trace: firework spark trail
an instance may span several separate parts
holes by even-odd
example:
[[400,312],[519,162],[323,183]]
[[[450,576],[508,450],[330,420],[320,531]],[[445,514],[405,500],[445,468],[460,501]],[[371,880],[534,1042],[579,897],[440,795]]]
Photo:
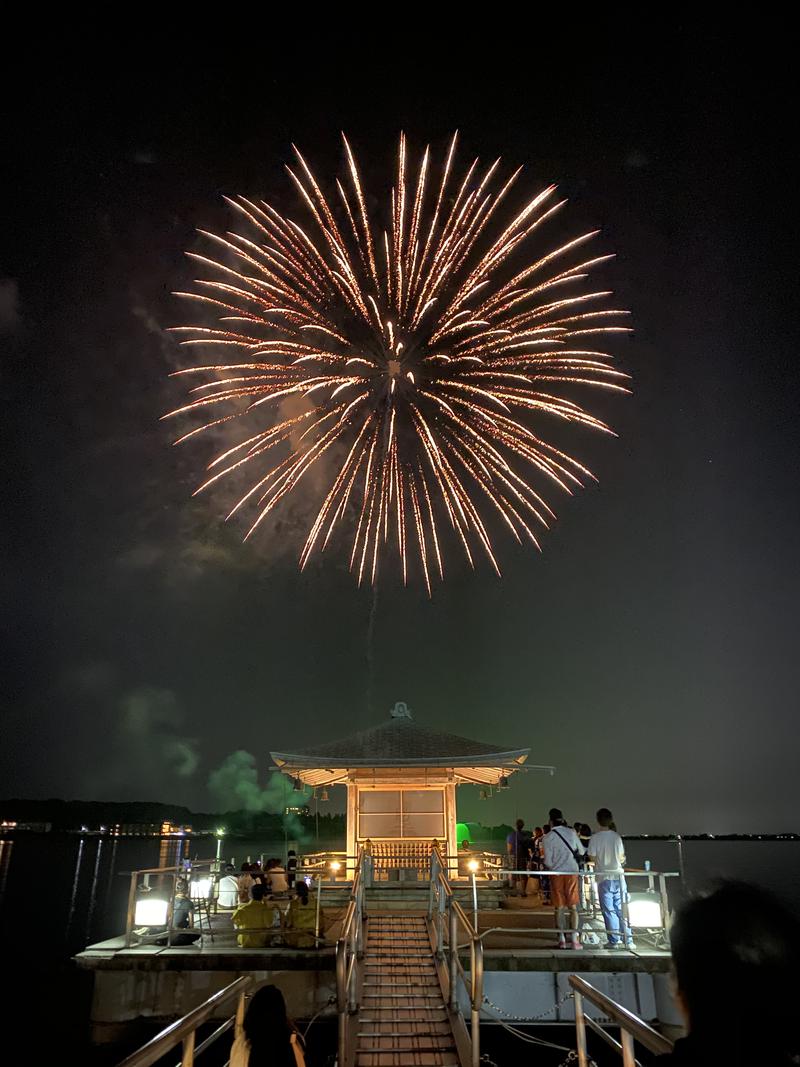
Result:
[[[527,201],[501,226],[490,225],[516,185],[521,167],[498,185],[499,158],[483,171],[477,158],[457,177],[453,136],[437,179],[429,146],[414,166],[405,135],[401,135],[387,229],[371,218],[355,156],[343,135],[348,177],[335,183],[342,223],[302,154],[295,148],[297,167],[286,169],[310,218],[310,226],[242,197],[225,199],[252,231],[221,236],[201,231],[223,258],[191,254],[207,275],[196,280],[197,291],[176,294],[215,310],[219,326],[177,326],[182,345],[236,350],[236,362],[215,361],[176,372],[206,377],[170,415],[209,414],[178,441],[244,418],[248,434],[212,458],[199,493],[238,472],[253,472],[248,488],[231,507],[228,518],[248,505],[256,509],[246,537],[313,471],[327,484],[299,558],[302,569],[354,512],[350,565],[358,580],[376,582],[383,552],[397,550],[405,583],[414,558],[430,596],[432,575],[445,578],[443,531],[449,526],[471,566],[478,548],[499,575],[492,526],[539,547],[535,526],[547,527],[555,513],[530,479],[540,479],[567,493],[595,476],[579,462],[544,439],[539,428],[546,418],[612,433],[607,425],[562,391],[586,386],[627,394],[626,374],[608,365],[613,356],[593,345],[628,329],[624,310],[605,306],[612,293],[583,287],[591,270],[612,257],[601,254],[569,265],[568,259],[598,232],[582,234],[520,265],[526,244],[563,207],[551,185]],[[293,397],[307,408],[288,412],[282,405]]]

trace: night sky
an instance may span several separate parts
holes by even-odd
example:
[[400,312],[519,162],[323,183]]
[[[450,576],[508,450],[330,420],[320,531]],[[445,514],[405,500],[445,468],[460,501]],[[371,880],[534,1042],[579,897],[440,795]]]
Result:
[[[212,811],[227,799],[208,790],[208,776],[237,750],[253,754],[263,784],[271,749],[291,750],[382,722],[393,702],[404,699],[422,724],[510,747],[531,746],[530,762],[557,765],[555,779],[530,772],[489,805],[462,789],[461,814],[493,824],[520,814],[533,824],[555,803],[573,821],[607,804],[628,832],[798,830],[798,497],[797,200],[788,68],[772,41],[727,37],[677,24],[653,33],[566,33],[511,48],[476,37],[462,48],[381,45],[356,51],[331,37],[326,58],[304,37],[286,48],[250,40],[240,24],[230,51],[180,42],[121,52],[48,46],[20,93],[4,93],[13,187],[3,203],[11,231],[0,258],[1,379],[4,416],[3,703],[0,792],[7,796],[164,800]],[[342,167],[339,130],[347,130],[373,183],[388,177],[399,130],[442,153],[453,129],[461,130],[462,154],[526,165],[526,190],[556,180],[571,202],[558,224],[565,236],[599,225],[617,258],[600,277],[633,312],[634,335],[613,348],[634,379],[633,397],[586,401],[613,422],[619,441],[578,429],[567,436],[572,451],[599,474],[600,486],[555,501],[559,519],[539,554],[502,539],[500,581],[483,560],[474,573],[452,551],[447,579],[429,602],[419,582],[407,590],[390,574],[377,593],[355,587],[342,546],[299,575],[295,562],[310,503],[300,495],[255,542],[241,545],[242,526],[221,523],[222,501],[189,498],[207,454],[202,447],[170,448],[175,427],[158,421],[184,394],[166,375],[185,359],[166,328],[186,320],[173,292],[197,276],[183,252],[200,247],[196,226],[222,231],[231,223],[222,195],[264,196],[298,214],[283,165],[296,141],[326,181]],[[22,60],[9,71],[20,87]]]

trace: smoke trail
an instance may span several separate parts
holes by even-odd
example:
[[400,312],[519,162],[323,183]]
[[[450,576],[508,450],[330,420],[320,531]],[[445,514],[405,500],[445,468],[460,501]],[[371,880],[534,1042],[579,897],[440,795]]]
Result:
[[281,814],[285,809],[287,784],[284,776],[278,772],[271,772],[263,789],[259,784],[255,756],[245,750],[237,750],[229,755],[222,764],[209,775],[208,788],[220,811],[231,810],[243,810],[247,812]]
[[375,670],[374,641],[376,617],[378,601],[378,587],[377,583],[372,586],[372,599],[368,622],[366,638],[366,656],[367,672],[366,703],[367,723],[371,722],[373,717],[374,702]]

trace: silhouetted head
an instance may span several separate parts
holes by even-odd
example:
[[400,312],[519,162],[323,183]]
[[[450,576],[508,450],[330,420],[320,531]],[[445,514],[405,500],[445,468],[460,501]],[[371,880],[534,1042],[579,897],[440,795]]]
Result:
[[551,808],[549,812],[549,822],[551,826],[562,825],[565,823],[562,811],[556,808]]
[[235,872],[235,868],[232,864],[228,863],[230,864],[226,864],[225,869],[226,874],[229,874]]
[[692,1039],[726,1048],[726,1063],[788,1064],[790,1055],[800,1051],[800,1033],[796,1025],[796,1007],[800,993],[800,922],[769,892],[753,886],[729,881],[707,895],[690,900],[680,909],[672,933],[672,953],[679,999],[686,1015]]
[[259,882],[255,882],[250,889],[250,894],[253,901],[262,901],[266,891],[264,885]]
[[524,827],[524,820],[520,819],[517,819],[515,824],[516,826],[517,831],[521,831]]
[[609,828],[613,822],[613,816],[611,811],[607,808],[599,808],[596,813],[596,819],[599,826],[603,828]]
[[303,905],[308,903],[308,885],[302,880],[296,884],[296,895]]
[[287,1014],[285,1001],[282,992],[274,985],[265,985],[256,991],[251,1000],[245,1017],[243,1026],[245,1035],[250,1045],[251,1062],[259,1062],[269,1054],[269,1062],[284,1062],[292,1030]]
[[247,862],[243,862],[239,870],[243,873],[248,873],[251,869],[251,865]]

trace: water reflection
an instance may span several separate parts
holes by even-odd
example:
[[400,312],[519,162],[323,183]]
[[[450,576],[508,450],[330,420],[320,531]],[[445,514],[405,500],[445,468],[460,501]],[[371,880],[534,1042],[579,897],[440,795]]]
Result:
[[85,941],[89,943],[92,927],[92,922],[94,914],[97,896],[98,878],[105,841],[102,838],[98,839],[95,862],[92,876],[90,896],[86,922],[85,935]]
[[13,841],[4,840],[0,840],[0,903],[2,901],[5,891],[14,843]]
[[65,938],[68,942],[70,934],[75,912],[80,873],[85,845],[85,839],[81,837],[79,843],[73,880],[68,914],[65,931]]

